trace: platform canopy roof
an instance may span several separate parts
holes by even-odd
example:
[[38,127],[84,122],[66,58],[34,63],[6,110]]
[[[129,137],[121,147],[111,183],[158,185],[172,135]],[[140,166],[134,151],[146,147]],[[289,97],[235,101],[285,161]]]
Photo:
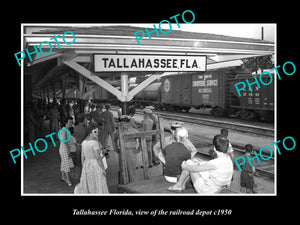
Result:
[[[47,82],[64,73],[69,67],[63,62],[71,60],[90,70],[92,63],[92,55],[96,53],[107,54],[116,54],[179,55],[207,55],[207,69],[213,69],[227,66],[229,62],[235,63],[241,59],[257,56],[269,55],[273,55],[275,50],[274,43],[267,41],[249,38],[234,37],[214,34],[189,32],[177,30],[173,30],[167,34],[160,33],[159,37],[153,32],[151,41],[146,34],[140,41],[141,45],[138,45],[134,33],[144,28],[125,25],[111,26],[96,26],[84,27],[75,25],[71,26],[27,24],[23,24],[23,29],[23,50],[27,48],[32,53],[34,44],[37,48],[42,41],[49,41],[52,45],[52,52],[48,55],[44,55],[40,54],[40,58],[35,56],[32,62],[26,56],[25,61],[25,74],[33,74],[33,82],[37,88],[47,85]],[[62,37],[56,38],[59,42],[61,49],[59,49],[55,41],[49,39],[57,35],[62,34],[67,31],[71,31],[76,35],[76,40],[72,45],[67,45],[63,42]],[[101,72],[95,74],[100,77],[108,77],[114,74]],[[65,34],[65,40],[70,43],[73,39],[72,34]],[[128,74],[133,76],[146,74],[148,73],[142,72],[132,72]],[[42,46],[47,49],[47,43]],[[154,29],[148,28],[150,32]],[[50,51],[46,49],[43,51],[47,52]]]
[[[24,35],[26,47],[35,45],[39,45],[42,41],[47,40],[56,35],[62,34],[66,31],[72,31],[76,37],[76,41],[71,45],[65,45],[59,38],[63,50],[67,50],[72,51],[76,54],[81,55],[95,53],[112,53],[120,54],[125,53],[136,54],[168,54],[201,55],[207,55],[210,59],[209,63],[232,60],[232,58],[242,58],[242,55],[266,55],[274,53],[274,43],[267,41],[249,38],[234,37],[221,35],[202,33],[188,32],[177,30],[173,30],[167,34],[160,33],[158,38],[154,32],[151,40],[146,36],[140,40],[141,45],[138,45],[134,33],[142,29],[141,27],[123,26],[66,27],[25,27],[25,31]],[[62,54],[61,50],[56,53]],[[150,32],[154,29],[148,28]],[[56,45],[55,53],[58,50]],[[50,41],[54,44],[54,40]]]

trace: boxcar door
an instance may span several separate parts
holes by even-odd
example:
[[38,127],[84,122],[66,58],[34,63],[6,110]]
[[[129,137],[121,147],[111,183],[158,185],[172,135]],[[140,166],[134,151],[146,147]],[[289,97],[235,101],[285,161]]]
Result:
[[190,75],[182,75],[181,78],[181,82],[182,94],[181,103],[182,105],[186,105],[190,106],[192,102],[191,100],[192,98],[192,84],[191,79],[192,81],[192,76]]
[[180,104],[181,102],[181,76],[172,76],[171,79],[171,103],[174,104]]

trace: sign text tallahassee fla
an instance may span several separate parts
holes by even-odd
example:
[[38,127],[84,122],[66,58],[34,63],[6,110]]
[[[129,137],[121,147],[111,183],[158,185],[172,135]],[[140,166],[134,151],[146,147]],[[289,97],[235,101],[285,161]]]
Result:
[[178,71],[176,72],[185,71],[206,71],[206,56],[198,56],[160,55],[114,55],[94,54],[94,72],[109,72],[132,71]]

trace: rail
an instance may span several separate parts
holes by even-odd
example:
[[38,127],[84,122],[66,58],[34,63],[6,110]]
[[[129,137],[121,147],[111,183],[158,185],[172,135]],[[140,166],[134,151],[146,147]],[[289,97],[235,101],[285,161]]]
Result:
[[[268,137],[274,137],[274,129],[265,127],[246,124],[236,123],[231,122],[227,121],[223,121],[215,119],[214,120],[205,118],[193,117],[191,116],[181,115],[173,113],[166,113],[158,111],[154,113],[165,119],[179,120],[180,121],[185,122],[202,125],[210,126],[214,127],[225,128],[238,131],[240,132],[249,133],[257,135],[260,135]],[[142,114],[142,110],[136,110],[137,115],[138,114]]]

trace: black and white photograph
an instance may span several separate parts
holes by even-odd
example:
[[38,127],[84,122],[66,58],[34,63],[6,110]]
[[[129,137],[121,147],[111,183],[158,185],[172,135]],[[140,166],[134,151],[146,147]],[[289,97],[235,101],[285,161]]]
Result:
[[[24,223],[39,224],[44,222],[82,224],[92,223],[125,224],[246,224],[270,224],[276,221],[292,221],[297,215],[298,207],[291,204],[297,201],[297,174],[298,156],[296,143],[298,130],[297,58],[298,54],[296,16],[291,10],[297,7],[283,3],[278,10],[251,2],[241,2],[230,9],[229,4],[224,2],[224,7],[215,1],[209,8],[200,1],[191,8],[182,2],[164,6],[141,2],[137,6],[130,2],[125,3],[126,7],[115,1],[113,7],[91,2],[69,2],[67,8],[61,3],[48,3],[47,7],[39,4],[40,9],[34,11],[32,3],[27,2],[21,15],[7,8],[10,15],[2,20],[3,53],[4,59],[2,66],[3,126],[3,180],[4,215],[9,219],[21,218]],[[72,4],[79,8],[74,10]]]
[[[23,151],[17,150],[11,152],[12,160],[22,157],[22,195],[29,195],[212,195],[276,195],[276,160],[277,152],[275,143],[276,89],[274,85],[278,78],[276,72],[276,24],[193,24],[186,18],[187,23],[180,26],[165,20],[157,26],[152,24],[22,24],[23,50],[15,54],[16,61],[23,69]],[[294,64],[285,64],[286,73],[292,73]],[[183,15],[194,15],[190,10]]]

